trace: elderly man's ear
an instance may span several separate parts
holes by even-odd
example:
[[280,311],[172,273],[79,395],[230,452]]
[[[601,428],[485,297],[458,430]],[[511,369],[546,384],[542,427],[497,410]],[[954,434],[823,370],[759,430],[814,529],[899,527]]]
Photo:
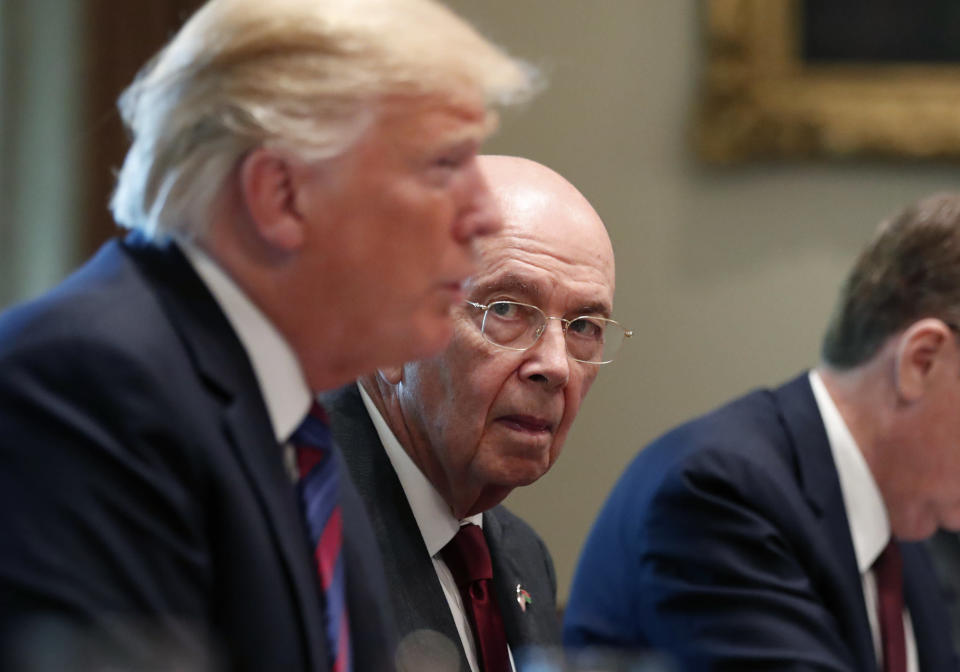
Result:
[[945,375],[956,377],[960,374],[958,370],[957,349],[953,332],[943,321],[935,318],[926,318],[914,323],[903,332],[896,349],[895,364],[896,385],[899,398],[907,403],[918,399],[937,381],[937,377]]
[[256,234],[265,244],[279,252],[294,252],[302,246],[306,238],[307,221],[298,201],[298,193],[305,177],[303,168],[297,166],[281,154],[273,150],[261,147],[254,150],[243,159],[240,169],[240,183],[243,200],[248,211]]

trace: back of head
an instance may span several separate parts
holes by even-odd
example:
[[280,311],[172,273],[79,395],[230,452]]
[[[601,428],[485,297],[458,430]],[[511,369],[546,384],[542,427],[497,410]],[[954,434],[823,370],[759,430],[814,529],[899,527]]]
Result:
[[174,233],[191,236],[202,232],[209,206],[228,173],[245,153],[265,143],[284,149],[312,162],[332,159],[348,150],[375,118],[378,104],[394,96],[482,97],[488,106],[510,103],[527,95],[531,88],[531,69],[502,53],[446,8],[432,0],[211,0],[190,19],[168,45],[146,66],[119,100],[122,116],[132,136],[132,144],[121,170],[111,207],[118,223],[156,237]]
[[960,325],[960,194],[950,193],[930,196],[915,203],[881,225],[875,238],[861,254],[846,281],[823,342],[822,355],[826,364],[837,370],[850,369],[866,362],[874,356],[886,340],[922,318],[935,317],[951,325]]

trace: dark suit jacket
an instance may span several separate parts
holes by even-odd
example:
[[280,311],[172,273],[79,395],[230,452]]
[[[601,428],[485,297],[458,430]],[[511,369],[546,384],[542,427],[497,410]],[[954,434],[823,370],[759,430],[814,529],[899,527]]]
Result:
[[960,647],[960,533],[940,529],[926,544],[933,559],[942,588],[945,600],[950,610],[953,642],[955,648]]
[[[858,570],[839,483],[825,431],[806,374],[776,390],[759,390],[665,435],[640,452],[614,489],[589,536],[576,573],[564,628],[564,642],[572,646],[598,645],[664,649],[682,661],[684,670],[828,670],[865,672],[877,669]],[[944,606],[928,556],[920,544],[903,544],[905,596],[914,623],[921,671],[957,670]]]
[[[114,241],[52,293],[0,316],[0,639],[0,657],[11,667],[61,649],[65,659],[79,650],[121,667],[164,669],[185,660],[232,669],[269,670],[327,670],[326,651],[318,586],[295,491],[282,465],[282,458],[248,357],[212,296],[175,246],[152,247],[134,236],[122,243]],[[357,671],[387,669],[393,652],[382,614],[383,576],[372,534],[355,491],[347,483],[342,498],[349,603]]]
[[[334,436],[343,450],[350,471],[361,497],[366,504],[382,553],[392,600],[393,611],[401,639],[417,630],[428,629],[440,633],[456,645],[461,671],[469,669],[450,610],[421,534],[402,488],[365,408],[355,384],[323,397],[324,404],[330,413]],[[524,646],[559,646],[560,635],[556,609],[556,581],[551,558],[541,539],[526,523],[500,505],[484,513],[483,528],[491,552],[496,596],[503,618],[508,641],[515,656],[520,659]],[[516,588],[519,584],[532,595],[532,601],[523,612],[518,605]]]

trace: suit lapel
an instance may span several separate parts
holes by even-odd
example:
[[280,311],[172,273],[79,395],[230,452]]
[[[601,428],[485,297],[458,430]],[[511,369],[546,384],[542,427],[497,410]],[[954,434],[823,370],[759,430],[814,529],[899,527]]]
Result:
[[325,638],[316,634],[323,632],[316,578],[307,559],[311,557],[294,489],[283,467],[281,452],[273,434],[269,417],[247,354],[213,297],[176,246],[155,247],[132,235],[124,244],[155,289],[171,322],[180,335],[200,376],[223,409],[221,420],[223,431],[245,473],[273,535],[277,550],[288,576],[301,618],[302,636],[314,669],[325,669],[327,660]]
[[830,612],[836,614],[844,635],[859,663],[859,669],[875,669],[876,661],[869,622],[866,613],[861,580],[837,473],[827,436],[807,375],[803,374],[775,391],[785,425],[791,440],[790,450],[795,460],[801,488],[826,540],[824,547],[830,549],[830,553],[818,555],[816,570],[821,581],[820,588],[822,597],[830,606]]
[[[525,580],[522,572],[503,537],[503,529],[497,517],[488,511],[484,515],[484,534],[490,549],[493,567],[494,589],[499,609],[501,613],[508,642],[515,655],[526,644],[537,641],[534,616],[532,613],[533,603],[526,605],[522,611],[517,598],[519,587],[525,590],[531,586]],[[527,607],[532,611],[528,616]]]
[[460,669],[469,670],[458,632],[433,564],[403,490],[354,384],[334,392],[323,396],[322,401],[330,412],[334,437],[341,449],[352,479],[365,505],[380,548],[394,613],[401,641],[416,630],[429,630],[439,633],[455,645],[460,657]]
[[[274,537],[274,541],[285,565],[302,618],[304,642],[309,643],[315,669],[326,669],[327,649],[324,631],[320,606],[318,581],[312,565],[307,559],[312,557],[303,525],[295,490],[283,468],[279,447],[272,433],[262,400],[256,395],[246,395],[235,398],[225,412],[224,427],[252,488],[256,494]],[[255,417],[265,422],[251,422]]]
[[502,616],[508,642],[512,648],[517,647],[519,642],[527,641],[529,637],[528,619],[522,618],[526,611],[521,611],[517,598],[517,585],[523,586],[522,573],[508,549],[504,547],[503,531],[500,522],[489,510],[483,517],[483,532],[490,550],[493,569],[493,583],[498,606]]
[[[543,556],[530,557],[530,551],[515,541],[525,536],[510,528],[516,523],[503,507],[499,506],[484,513],[484,532],[491,554],[494,578],[494,588],[499,608],[502,615],[508,642],[515,656],[522,659],[522,651],[525,647],[538,646],[556,646],[560,644],[559,621],[556,611],[553,586],[548,578]],[[518,588],[530,595],[530,602],[526,601]]]
[[904,578],[904,598],[910,613],[918,652],[920,670],[958,670],[958,664],[951,636],[950,619],[931,559],[921,544],[901,542]]

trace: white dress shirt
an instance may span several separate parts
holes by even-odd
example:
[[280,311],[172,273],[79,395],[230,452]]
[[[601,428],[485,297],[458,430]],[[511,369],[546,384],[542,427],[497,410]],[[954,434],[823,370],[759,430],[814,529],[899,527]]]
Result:
[[[818,373],[811,370],[809,378],[820,414],[823,421],[837,471],[849,526],[862,583],[864,597],[878,663],[882,666],[883,657],[879,622],[877,610],[878,594],[876,580],[872,567],[890,539],[891,531],[886,509],[876,483],[860,450]],[[919,672],[916,642],[909,613],[905,606],[903,618],[906,646],[908,672]]]
[[[399,442],[362,385],[358,385],[362,399],[402,487],[429,553],[455,623],[472,672],[479,672],[475,643],[464,605],[452,573],[440,556],[440,552],[454,537],[461,525],[472,523],[482,527],[482,513],[459,520],[452,514],[450,508],[426,477],[415,464]],[[516,669],[508,644],[511,669]]]
[[[268,412],[274,434],[279,444],[283,445],[301,422],[309,410],[312,398],[298,359],[284,338],[253,302],[249,299],[224,270],[198,247],[187,242],[178,241],[177,244],[209,290],[226,316],[249,358]],[[287,450],[284,455],[285,464],[289,470],[291,466],[291,451]]]

